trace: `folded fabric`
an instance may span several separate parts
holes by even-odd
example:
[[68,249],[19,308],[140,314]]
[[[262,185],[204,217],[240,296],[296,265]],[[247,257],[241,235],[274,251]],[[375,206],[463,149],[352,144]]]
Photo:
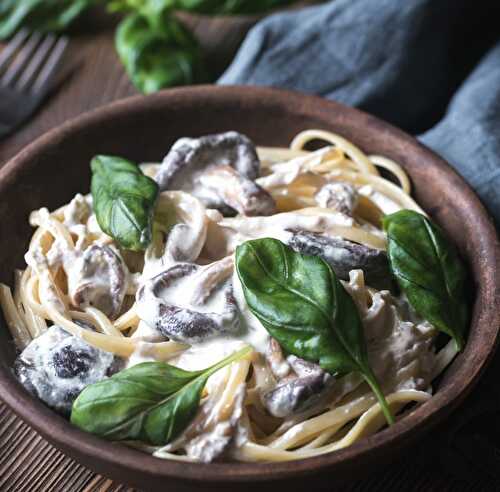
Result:
[[465,81],[453,97],[444,118],[433,128],[421,136],[421,140],[451,163],[474,188],[495,219],[497,226],[500,225],[500,41],[484,58],[473,72]]
[[274,15],[259,23],[248,35],[232,64],[219,80],[219,84],[250,84],[282,87],[325,96],[370,112],[415,135],[423,133],[423,141],[450,161],[473,186],[500,224],[499,197],[495,191],[500,171],[499,136],[490,130],[500,127],[499,50],[494,48],[469,79],[463,81],[499,36],[500,2],[457,0],[407,0],[400,2],[393,0],[336,0],[295,12]]

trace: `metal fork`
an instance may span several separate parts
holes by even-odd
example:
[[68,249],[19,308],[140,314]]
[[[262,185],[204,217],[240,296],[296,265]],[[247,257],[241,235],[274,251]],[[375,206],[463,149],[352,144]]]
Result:
[[0,139],[11,132],[31,115],[43,101],[49,90],[54,77],[68,44],[68,39],[51,34],[43,35],[37,32],[30,33],[27,29],[23,29],[17,33],[3,49],[0,53]]

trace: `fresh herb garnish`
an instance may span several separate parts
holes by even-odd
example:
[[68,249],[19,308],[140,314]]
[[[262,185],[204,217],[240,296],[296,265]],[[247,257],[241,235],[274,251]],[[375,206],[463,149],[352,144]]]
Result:
[[154,209],[158,193],[158,186],[156,182],[143,174],[139,167],[127,160],[119,157],[100,155],[93,158],[91,165],[92,172],[91,191],[93,199],[93,206],[99,225],[104,232],[112,237],[124,248],[137,251],[146,249],[151,240],[151,232]]
[[152,29],[146,17],[133,14],[126,17],[120,24],[116,32],[115,45],[121,60],[129,76],[136,87],[142,92],[148,94],[170,86],[192,84],[203,80],[201,59],[198,46],[188,31],[174,17],[167,17],[157,29]]
[[7,39],[23,27],[42,32],[56,32],[65,30],[84,12],[92,5],[105,4],[109,12],[120,12],[126,15],[118,28],[115,39],[116,48],[129,76],[136,87],[141,91],[147,93],[175,85],[198,83],[207,81],[207,75],[200,55],[201,49],[193,37],[177,20],[174,12],[183,11],[195,14],[220,15],[257,14],[294,3],[297,0],[107,0],[103,1],[97,0],[0,0],[0,40]]
[[252,312],[261,322],[266,329],[281,345],[288,352],[309,361],[316,362],[324,369],[333,374],[360,372],[374,392],[389,424],[394,421],[388,405],[377,381],[369,365],[362,324],[356,306],[328,264],[319,257],[299,254],[276,239],[264,238],[245,242],[236,249],[236,266],[247,304]]
[[252,352],[252,347],[246,347],[203,371],[187,371],[162,362],[145,362],[119,372],[110,378],[88,386],[83,390],[73,404],[71,422],[81,429],[113,441],[128,440],[138,440],[158,446],[167,444],[181,434],[195,416],[198,410],[203,390],[209,377],[220,369],[245,357]]
[[403,210],[387,216],[383,220],[383,225],[388,237],[388,253],[391,270],[400,287],[417,313],[435,326],[439,330],[448,334],[454,339],[458,350],[463,349],[468,316],[468,311],[465,296],[465,269],[454,247],[446,238],[440,228],[423,215],[410,210]]

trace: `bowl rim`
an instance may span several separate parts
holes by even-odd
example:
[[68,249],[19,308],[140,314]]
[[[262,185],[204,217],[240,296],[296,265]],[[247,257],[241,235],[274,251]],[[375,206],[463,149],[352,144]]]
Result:
[[17,382],[8,368],[0,366],[0,382],[1,398],[17,415],[63,451],[75,449],[81,454],[100,460],[100,468],[121,469],[195,483],[258,482],[305,476],[325,468],[347,463],[354,464],[371,453],[381,453],[390,447],[413,437],[443,420],[470,392],[493,355],[499,339],[500,317],[500,279],[495,279],[494,270],[500,271],[500,249],[495,228],[482,204],[462,178],[440,157],[413,138],[395,127],[359,110],[315,96],[273,88],[244,86],[215,86],[208,85],[173,89],[146,96],[139,95],[126,98],[83,114],[44,134],[17,154],[0,169],[0,192],[15,182],[17,171],[25,166],[47,147],[62,139],[69,138],[87,126],[118,117],[131,111],[142,112],[152,105],[176,100],[193,101],[213,100],[224,104],[224,99],[255,101],[266,98],[294,107],[298,111],[304,111],[307,115],[327,118],[340,111],[355,120],[368,122],[394,139],[410,147],[439,170],[442,175],[461,185],[468,200],[468,206],[477,217],[476,226],[481,233],[478,239],[491,258],[481,266],[489,287],[489,296],[476,311],[470,324],[481,324],[486,330],[480,355],[465,380],[449,385],[431,397],[432,405],[423,404],[392,426],[341,450],[314,457],[287,462],[259,463],[194,463],[159,459],[133,449],[106,441],[78,429],[28,394]]

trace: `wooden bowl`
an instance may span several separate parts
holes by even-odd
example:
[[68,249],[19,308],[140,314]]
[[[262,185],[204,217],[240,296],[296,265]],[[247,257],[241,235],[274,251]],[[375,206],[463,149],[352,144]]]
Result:
[[473,294],[473,314],[466,348],[447,370],[432,398],[391,427],[350,447],[327,455],[291,462],[266,464],[214,463],[209,465],[161,460],[117,444],[110,443],[78,430],[28,394],[17,382],[11,372],[14,350],[5,324],[0,325],[0,396],[15,412],[61,450],[95,471],[145,490],[192,490],[201,487],[205,490],[231,489],[264,491],[286,486],[290,490],[335,484],[352,476],[359,478],[371,468],[398,455],[413,442],[450,414],[472,389],[495,350],[500,323],[500,254],[494,227],[474,193],[446,162],[403,132],[365,113],[315,97],[264,88],[202,86],[172,90],[146,97],[140,96],[126,99],[82,116],[41,137],[9,162],[0,172],[0,281],[11,283],[14,267],[21,267],[31,233],[27,220],[30,210],[46,205],[52,209],[69,201],[76,192],[88,192],[90,183],[89,160],[97,153],[119,154],[136,161],[159,161],[178,137],[199,135],[233,129],[249,135],[257,144],[286,146],[297,132],[309,128],[321,128],[340,133],[354,142],[367,152],[385,155],[401,163],[409,173],[414,185],[416,199],[455,241],[470,270],[470,283]]

